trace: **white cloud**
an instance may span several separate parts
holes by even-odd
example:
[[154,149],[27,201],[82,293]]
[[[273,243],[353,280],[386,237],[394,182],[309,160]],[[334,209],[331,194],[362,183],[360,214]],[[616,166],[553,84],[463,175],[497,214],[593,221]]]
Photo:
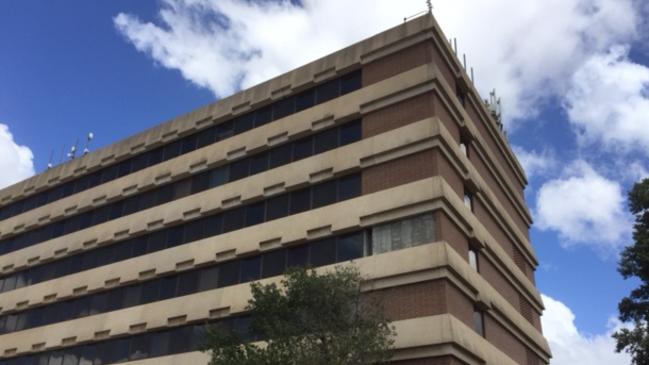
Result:
[[592,56],[573,76],[571,86],[567,96],[567,110],[571,122],[575,127],[582,143],[590,144],[603,142],[604,146],[623,152],[636,149],[649,155],[649,105],[649,67],[631,62],[628,58],[628,47],[616,46],[607,53]]
[[8,126],[0,123],[0,172],[0,188],[2,188],[24,179],[34,174],[33,155],[31,151],[28,147],[19,145],[14,141],[13,136],[10,132]]
[[521,147],[517,146],[512,146],[517,158],[525,171],[528,178],[531,179],[531,178],[546,174],[556,167],[557,161],[554,153],[546,149],[541,152],[528,151]]
[[576,244],[589,245],[604,254],[615,252],[628,242],[630,230],[632,226],[631,219],[625,209],[625,199],[621,185],[600,175],[586,162],[579,160],[567,167],[562,177],[545,182],[537,193],[537,198],[535,215],[537,227],[542,230],[552,230],[558,232],[564,247]]
[[610,335],[621,326],[615,319],[609,320],[607,333],[595,335],[588,335],[579,332],[575,324],[575,316],[571,309],[561,302],[545,295],[541,295],[546,308],[542,318],[542,325],[545,336],[548,340],[553,354],[552,365],[623,365],[631,363],[631,357],[626,353],[615,353],[615,341]]
[[[387,0],[302,0],[303,7],[292,5],[290,1],[180,0],[164,0],[158,23],[145,22],[127,14],[120,14],[114,18],[116,27],[139,50],[148,54],[165,67],[180,71],[185,78],[200,86],[208,88],[218,96],[225,96],[240,87],[250,86],[380,31],[399,24],[402,18],[425,9],[425,2],[420,0],[391,1]],[[475,67],[478,85],[483,95],[494,86],[504,98],[507,124],[513,119],[533,115],[540,101],[563,91],[574,72],[588,56],[635,37],[638,21],[632,0],[475,0],[469,1],[434,1],[436,18],[447,35],[459,38],[460,52],[467,52],[471,64]],[[507,21],[493,21],[507,14]]]

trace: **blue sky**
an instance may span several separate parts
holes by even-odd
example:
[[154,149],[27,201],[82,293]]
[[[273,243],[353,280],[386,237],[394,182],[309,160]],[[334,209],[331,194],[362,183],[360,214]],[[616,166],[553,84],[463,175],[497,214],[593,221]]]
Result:
[[[536,222],[530,234],[541,264],[537,272],[537,287],[549,298],[546,334],[568,333],[551,341],[557,364],[576,364],[571,347],[598,355],[595,363],[624,363],[628,358],[614,356],[607,336],[619,301],[636,283],[622,280],[615,270],[619,250],[630,241],[630,222],[624,198],[633,181],[649,176],[649,44],[646,35],[649,5],[633,0],[555,0],[522,2],[511,0],[474,1],[434,2],[434,13],[448,37],[458,37],[461,53],[467,53],[470,65],[475,68],[477,88],[484,94],[495,87],[503,98],[506,124],[510,140],[531,177],[526,196]],[[94,131],[93,149],[106,145],[314,59],[400,22],[403,17],[425,9],[425,1],[359,1],[352,4],[340,0],[289,2],[238,2],[233,0],[77,1],[17,1],[0,3],[0,125],[0,167],[6,172],[2,185],[44,170],[53,150],[55,163],[59,161],[62,147],[66,147]],[[508,13],[508,22],[489,21]]]

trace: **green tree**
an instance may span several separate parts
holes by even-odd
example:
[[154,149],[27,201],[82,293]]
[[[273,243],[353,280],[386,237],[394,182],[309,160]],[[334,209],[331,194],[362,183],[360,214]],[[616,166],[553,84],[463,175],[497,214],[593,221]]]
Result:
[[624,350],[631,353],[634,365],[649,365],[649,234],[649,179],[645,179],[635,184],[629,195],[629,209],[635,216],[635,222],[633,236],[634,243],[626,248],[622,253],[618,269],[625,279],[635,277],[640,280],[640,286],[631,291],[630,295],[622,299],[619,304],[620,320],[626,322],[631,322],[634,326],[629,329],[621,329],[613,335],[617,343],[616,351],[620,352]]
[[382,363],[389,359],[393,342],[394,330],[383,314],[381,307],[373,297],[361,294],[361,275],[355,267],[345,266],[321,275],[312,270],[294,269],[287,274],[279,286],[274,284],[264,285],[257,283],[251,284],[252,296],[247,308],[251,317],[250,331],[265,342],[249,342],[244,336],[222,326],[213,326],[208,329],[206,345],[203,350],[211,353],[210,365],[358,365]]

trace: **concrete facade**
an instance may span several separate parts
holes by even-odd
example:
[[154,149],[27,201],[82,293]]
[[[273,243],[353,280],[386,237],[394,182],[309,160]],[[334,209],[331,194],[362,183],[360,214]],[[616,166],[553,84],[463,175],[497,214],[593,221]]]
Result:
[[[309,260],[322,271],[343,263],[344,236],[362,237],[362,249],[353,257],[365,278],[367,295],[380,295],[398,331],[394,365],[473,364],[548,365],[551,354],[540,325],[543,304],[533,278],[538,263],[528,235],[531,217],[524,200],[525,174],[432,16],[427,14],[273,79],[0,191],[0,210],[43,192],[191,135],[315,88],[315,105],[150,166],[47,203],[17,210],[0,221],[0,245],[7,245],[0,259],[0,365],[35,364],[207,364],[206,354],[170,345],[168,353],[152,353],[159,331],[245,315],[250,280],[278,281],[280,276],[259,274],[249,279],[244,268],[258,256],[269,261],[270,253],[288,250],[281,260],[290,260],[290,250],[309,245]],[[29,232],[119,202],[223,166],[231,175],[237,161],[272,152],[292,142],[292,161],[255,173],[250,164],[247,176],[80,229],[71,227],[69,234],[31,237]],[[153,238],[148,238],[148,251],[101,264],[95,262],[54,274],[47,281],[35,274],[37,268],[64,270],[56,263],[101,249],[109,253],[122,242],[134,242],[177,226],[189,227],[200,218],[226,220],[237,209],[246,214],[239,226],[187,239],[191,228],[184,228],[184,243],[151,250]],[[161,296],[163,281],[218,266],[220,281],[227,263],[239,264],[234,282],[185,290],[180,278],[172,296],[147,302],[143,291],[132,300],[125,297],[110,310],[102,302],[121,289],[153,287]],[[360,71],[360,85],[333,98],[317,101],[325,83]],[[360,120],[360,132],[345,144],[340,133],[336,147],[319,152],[318,141],[329,141],[326,132]],[[299,200],[298,191],[331,183],[335,199],[319,204],[323,190],[310,189],[310,210],[292,211]],[[124,357],[102,362],[100,352],[81,356],[121,339],[132,347]],[[317,242],[336,242],[331,262],[315,256]],[[309,156],[296,159],[297,142],[314,135]],[[269,219],[271,203],[287,197],[284,215]],[[358,190],[345,197],[342,183],[350,176],[359,176]],[[148,350],[134,351],[135,339],[146,335]],[[251,224],[253,207],[263,206],[261,222]],[[94,309],[71,313],[72,303],[86,303]],[[433,220],[427,227],[418,226],[417,216]],[[46,309],[66,302],[56,314]]]

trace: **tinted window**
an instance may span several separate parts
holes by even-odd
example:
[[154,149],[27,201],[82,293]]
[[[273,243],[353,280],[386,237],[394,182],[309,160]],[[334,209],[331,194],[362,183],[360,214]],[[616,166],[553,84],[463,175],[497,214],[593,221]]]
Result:
[[316,208],[336,202],[337,185],[337,181],[333,180],[328,182],[313,186],[313,208]]
[[246,226],[249,226],[261,223],[264,221],[264,216],[265,206],[264,202],[260,202],[246,207]]
[[192,194],[195,193],[203,191],[209,188],[210,177],[210,173],[209,172],[206,172],[199,174],[192,177],[192,183],[191,190]]
[[177,156],[180,154],[181,145],[181,141],[176,141],[169,144],[168,144],[163,147],[163,156],[164,160],[168,160]]
[[249,174],[249,170],[250,160],[246,158],[246,159],[239,160],[235,162],[230,165],[230,181],[232,181],[247,177]]
[[133,360],[148,358],[151,347],[151,339],[152,335],[144,335],[136,336],[131,340],[130,353],[129,359]]
[[310,190],[306,189],[307,190],[301,190],[295,191],[290,193],[290,213],[293,214],[299,213],[308,210],[310,207]]
[[336,243],[335,239],[326,239],[318,241],[312,243],[310,251],[311,255],[310,260],[311,264],[315,267],[317,267],[335,263],[336,259]]
[[365,236],[361,233],[355,233],[349,235],[343,236],[338,239],[337,248],[337,261],[339,262],[351,260],[358,258],[363,257],[364,239],[362,238]]
[[233,122],[231,121],[227,121],[216,126],[216,131],[217,139],[220,140],[224,139],[233,135]]
[[292,156],[294,161],[295,161],[311,156],[313,153],[313,141],[311,137],[307,138],[304,138],[293,143],[293,152]]
[[340,145],[345,145],[353,142],[358,141],[362,138],[362,130],[360,121],[354,121],[345,124],[340,127]]
[[197,139],[197,148],[200,148],[208,145],[213,143],[215,140],[215,129],[214,127],[203,130],[199,133]]
[[198,289],[200,291],[208,290],[213,289],[218,287],[219,267],[217,266],[201,271],[199,280]]
[[223,225],[223,220],[221,215],[216,215],[214,216],[205,218],[205,224],[204,228],[205,232],[205,237],[208,237],[220,234],[223,229],[222,223]]
[[308,266],[309,260],[309,246],[305,244],[287,249],[287,267],[304,267]]
[[174,297],[176,294],[177,280],[177,276],[169,276],[165,277],[161,280],[160,287],[160,300],[168,299]]
[[162,332],[158,332],[152,337],[151,342],[151,346],[150,357],[156,357],[166,355],[168,354],[171,340],[171,335],[168,330]]
[[341,79],[341,94],[345,94],[347,93],[361,88],[362,80],[361,74],[360,70],[344,75]]
[[288,98],[284,99],[277,102],[273,105],[273,119],[278,119],[286,116],[295,112],[295,99],[291,97]]
[[198,281],[199,277],[197,271],[190,271],[179,275],[178,280],[178,287],[177,292],[178,296],[189,294],[195,292],[198,285]]
[[184,242],[191,242],[203,238],[203,220],[199,219],[188,223],[185,227],[185,237]]
[[287,216],[289,211],[289,194],[284,194],[282,195],[268,199],[266,202],[267,211],[266,213],[266,217],[267,221]]
[[277,167],[291,162],[291,156],[292,144],[286,144],[279,147],[277,147],[270,151],[270,168]]
[[160,280],[152,280],[142,283],[142,296],[141,303],[150,303],[154,301],[158,300],[159,296],[160,288]]
[[250,173],[251,175],[262,172],[268,169],[268,153],[260,153],[250,158],[251,159],[250,166]]
[[226,286],[233,285],[239,282],[239,277],[240,261],[232,261],[224,263],[220,267],[218,281],[218,287],[222,287]]
[[321,103],[333,99],[339,95],[339,80],[333,80],[320,85],[316,89],[316,103]]
[[184,227],[183,225],[178,225],[180,226],[173,227],[167,230],[166,241],[167,241],[166,246],[167,247],[173,247],[183,243]]
[[241,207],[224,212],[223,218],[224,222],[224,226],[223,228],[224,232],[228,232],[244,227],[245,212],[245,208]]
[[272,121],[272,108],[269,106],[261,109],[256,112],[255,113],[255,126],[260,126],[268,123]]
[[235,119],[234,122],[234,133],[237,134],[252,129],[254,125],[254,115],[251,113],[249,113]]
[[343,178],[339,180],[339,193],[338,191],[339,200],[344,200],[359,196],[361,195],[361,178],[360,174],[354,174]]
[[338,132],[336,128],[333,128],[318,134],[314,138],[314,153],[316,154],[320,153],[336,148],[338,144],[337,137],[338,139]]
[[123,307],[129,307],[134,306],[139,304],[141,300],[141,285],[134,285],[125,288],[123,302]]
[[266,253],[262,256],[262,276],[263,278],[280,275],[283,273],[286,265],[286,250],[277,250],[272,252]]
[[247,259],[241,260],[241,277],[240,282],[247,282],[257,280],[260,278],[260,267],[261,261],[259,256]]
[[210,172],[210,176],[209,185],[210,187],[214,187],[219,186],[229,181],[229,169],[226,165],[226,167],[222,167],[215,169]]
[[310,89],[301,93],[296,96],[296,111],[300,111],[309,108],[313,106],[315,101],[315,93],[314,89]]

